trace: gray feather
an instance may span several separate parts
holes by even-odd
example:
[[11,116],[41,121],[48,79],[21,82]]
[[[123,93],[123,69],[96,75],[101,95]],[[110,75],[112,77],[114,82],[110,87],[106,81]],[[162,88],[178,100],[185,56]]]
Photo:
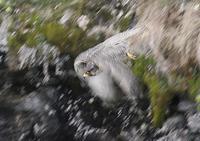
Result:
[[122,33],[117,34],[94,47],[87,50],[81,53],[76,59],[74,65],[76,72],[79,73],[77,70],[78,64],[81,62],[87,62],[91,61],[95,63],[99,68],[101,70],[100,73],[85,79],[88,84],[88,86],[92,89],[93,93],[99,97],[104,101],[111,101],[117,99],[120,95],[116,93],[118,91],[115,86],[114,84],[118,84],[117,85],[127,97],[134,99],[138,97],[139,94],[140,96],[141,91],[139,87],[139,84],[136,78],[132,73],[128,65],[124,64],[123,61],[127,58],[126,53],[128,49],[128,43],[125,43],[126,39],[140,31],[140,27],[136,29],[132,29]]

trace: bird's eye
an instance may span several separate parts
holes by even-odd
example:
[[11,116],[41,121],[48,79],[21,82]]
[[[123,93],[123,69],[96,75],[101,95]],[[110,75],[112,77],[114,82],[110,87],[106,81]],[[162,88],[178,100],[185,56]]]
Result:
[[99,68],[97,65],[93,64],[90,66],[86,66],[88,67],[87,70],[83,75],[83,77],[94,76],[96,76],[98,72]]
[[84,68],[87,64],[85,62],[81,62],[79,65],[80,68]]
[[89,72],[92,73],[94,73],[99,70],[99,67],[95,64],[90,68]]

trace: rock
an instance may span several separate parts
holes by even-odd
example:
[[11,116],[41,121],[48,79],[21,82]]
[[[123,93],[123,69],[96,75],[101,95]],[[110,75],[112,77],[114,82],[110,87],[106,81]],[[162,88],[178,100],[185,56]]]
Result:
[[187,124],[192,133],[200,133],[200,113],[196,113],[196,114],[189,116],[187,120],[189,122]]
[[63,15],[59,22],[62,24],[66,24],[70,19],[74,13],[74,11],[70,9],[67,9],[63,14]]
[[31,141],[36,139],[44,141],[54,141],[59,140],[60,123],[56,115],[56,111],[54,105],[56,101],[56,91],[53,89],[49,87],[50,88],[42,88],[24,96],[20,96],[16,97],[13,95],[8,94],[3,97],[5,98],[0,97],[1,102],[0,109],[0,139],[4,140],[5,141],[15,140],[22,141],[27,141],[27,140]]
[[184,126],[185,121],[184,123],[184,117],[181,115],[178,115],[171,117],[166,120],[162,127],[159,131],[159,132],[166,133],[171,132],[177,129],[182,129],[185,125]]
[[87,17],[89,16],[83,15],[82,16],[78,18],[77,22],[79,27],[83,29],[84,30],[88,29],[87,28],[88,23],[89,25],[90,19]]
[[[7,80],[6,75],[7,74],[6,69],[0,69],[0,74],[1,78],[0,85],[1,90],[3,85],[4,86],[6,82],[6,78]],[[0,66],[0,68],[1,68],[1,67]]]
[[129,132],[121,132],[119,137],[118,138],[123,141],[143,141],[144,139],[144,138],[140,136],[136,128],[134,128]]
[[6,52],[5,51],[1,51],[1,46],[0,49],[0,68],[5,62]]
[[190,114],[191,112],[191,114],[195,112],[196,111],[196,107],[195,103],[188,100],[183,100],[185,101],[181,101],[178,105],[177,107],[178,111],[183,112],[187,114]]
[[[56,102],[55,99],[56,90],[50,87],[46,88],[40,88],[39,90],[31,92],[31,93],[24,97],[19,100],[21,101],[17,104],[16,109],[16,110],[21,111],[32,111],[36,113],[40,113],[46,111],[50,112],[49,111],[51,106]],[[45,108],[48,107],[50,108]]]
[[116,138],[111,136],[111,135],[105,133],[103,134],[92,134],[88,136],[85,140],[86,141],[116,141]]
[[159,141],[191,141],[191,138],[189,133],[185,130],[176,130],[172,132],[168,132],[170,133],[156,140]]

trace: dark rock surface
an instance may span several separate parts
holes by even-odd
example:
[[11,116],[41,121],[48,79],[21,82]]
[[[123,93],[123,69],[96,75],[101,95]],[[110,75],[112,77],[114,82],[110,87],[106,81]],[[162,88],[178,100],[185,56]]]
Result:
[[194,115],[190,115],[187,120],[188,120],[187,124],[192,133],[200,133],[200,123],[199,125],[200,121],[200,113],[195,113]]
[[[5,141],[77,141],[155,141],[173,141],[177,140],[186,141],[194,140],[197,141],[200,137],[200,113],[194,110],[195,105],[191,102],[179,99],[178,106],[179,108],[170,115],[168,117],[162,127],[156,128],[152,127],[150,117],[148,116],[149,112],[148,100],[143,99],[137,104],[123,99],[112,108],[107,108],[103,107],[101,101],[97,98],[91,96],[87,87],[80,85],[80,81],[76,77],[69,66],[62,69],[66,71],[60,76],[55,75],[53,67],[49,69],[51,76],[49,82],[43,83],[43,76],[41,68],[37,67],[27,70],[15,72],[10,72],[4,67],[0,69],[1,76],[0,91],[0,140]],[[73,64],[69,61],[62,64],[66,67],[66,63]]]

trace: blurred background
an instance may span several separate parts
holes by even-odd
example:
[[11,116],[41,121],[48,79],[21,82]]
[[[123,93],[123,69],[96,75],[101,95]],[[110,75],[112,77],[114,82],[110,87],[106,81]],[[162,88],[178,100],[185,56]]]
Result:
[[[153,64],[151,60],[140,58],[135,62],[134,73],[141,77],[142,73],[148,76],[144,84],[144,92],[149,93],[149,95],[141,100],[137,106],[132,105],[131,101],[127,100],[122,100],[113,107],[104,107],[100,99],[92,96],[88,87],[77,78],[73,66],[74,60],[78,54],[100,43],[113,35],[134,27],[139,19],[137,12],[140,12],[140,8],[146,5],[145,0],[137,1],[139,0],[0,0],[0,141],[109,141],[151,141],[155,140],[164,141],[200,141],[200,114],[198,110],[198,103],[200,103],[200,78],[199,71],[196,71],[192,78],[188,80],[188,78],[177,76],[177,87],[171,91],[171,88],[164,79],[157,78],[154,74],[149,76],[146,72],[148,66]],[[168,0],[160,0],[163,5],[167,4]],[[187,1],[176,0],[182,3],[187,3]],[[185,85],[185,80],[190,83]],[[190,88],[185,90],[186,85]]]

